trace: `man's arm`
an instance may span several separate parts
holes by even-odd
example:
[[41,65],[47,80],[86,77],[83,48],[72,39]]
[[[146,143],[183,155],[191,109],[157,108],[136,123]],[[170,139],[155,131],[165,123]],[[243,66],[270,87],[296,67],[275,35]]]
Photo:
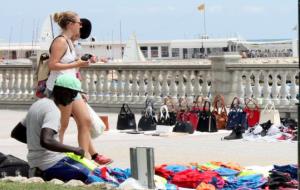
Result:
[[41,133],[40,139],[40,143],[42,147],[52,151],[59,152],[72,152],[83,157],[84,157],[84,150],[80,147],[74,147],[62,144],[56,140],[55,140],[54,136],[57,132],[55,130],[48,128],[42,128]]
[[11,137],[14,138],[19,141],[23,143],[27,144],[26,126],[24,126],[20,121],[14,128],[11,133]]

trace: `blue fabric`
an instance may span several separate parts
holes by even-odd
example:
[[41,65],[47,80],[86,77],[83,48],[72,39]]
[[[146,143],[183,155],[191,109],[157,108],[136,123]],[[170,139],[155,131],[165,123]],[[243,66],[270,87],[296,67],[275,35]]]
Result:
[[165,169],[173,172],[176,173],[189,169],[187,166],[177,165],[169,165],[165,167]]
[[45,180],[50,180],[55,178],[63,181],[66,182],[72,179],[80,180],[85,183],[101,182],[104,181],[99,178],[94,178],[90,171],[83,165],[80,163],[68,157],[65,157],[62,159],[53,166],[50,168],[44,171],[43,172]]
[[262,175],[258,174],[257,175],[253,175],[238,177],[228,177],[224,186],[223,190],[227,190],[238,189],[242,190],[247,189],[251,189],[256,190],[261,189],[261,188],[267,181]]
[[293,179],[297,179],[298,177],[297,172],[298,168],[296,166],[290,165],[284,165],[282,166],[274,165],[274,169],[281,172],[287,173],[291,174],[290,175]]
[[178,189],[176,185],[168,183],[165,185],[165,186],[167,190],[177,190]]
[[220,175],[223,176],[234,176],[238,174],[240,172],[238,171],[223,167],[220,167],[220,168],[213,170],[216,172]]
[[111,172],[110,174],[114,176],[118,181],[120,183],[124,182],[124,181],[130,177],[131,177],[131,170],[128,168],[124,170],[119,168],[113,168],[112,170],[111,168]]

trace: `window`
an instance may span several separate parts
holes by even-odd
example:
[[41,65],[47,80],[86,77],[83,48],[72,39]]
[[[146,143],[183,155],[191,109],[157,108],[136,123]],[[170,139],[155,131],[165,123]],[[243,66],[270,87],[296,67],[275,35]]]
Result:
[[161,56],[164,57],[169,57],[169,47],[167,46],[162,46],[161,49]]
[[179,57],[179,48],[172,48],[172,57]]
[[141,46],[140,48],[145,58],[149,57],[148,56],[148,47],[146,46]]
[[158,47],[157,46],[155,47],[151,47],[151,57],[158,57]]

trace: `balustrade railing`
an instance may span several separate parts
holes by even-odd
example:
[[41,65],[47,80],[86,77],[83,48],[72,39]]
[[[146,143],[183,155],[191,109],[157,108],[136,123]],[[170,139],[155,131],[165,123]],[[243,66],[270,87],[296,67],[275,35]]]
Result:
[[[161,104],[164,96],[171,96],[175,100],[183,96],[187,97],[188,102],[192,103],[195,97],[199,95],[212,99],[218,93],[223,93],[229,96],[226,103],[229,104],[229,100],[234,96],[242,98],[251,97],[257,100],[259,104],[265,104],[272,101],[278,106],[287,107],[294,106],[299,100],[299,75],[298,62],[291,58],[285,59],[238,59],[234,61],[230,57],[220,56],[210,61],[206,60],[192,61],[148,62],[142,63],[96,64],[80,70],[83,77],[82,86],[84,91],[87,92],[90,98],[89,102],[95,105],[108,107],[125,103],[127,103],[141,107],[144,103],[147,97],[152,98],[157,104]],[[0,65],[0,101],[2,106],[8,104],[17,106],[20,104],[29,104],[36,100],[34,96],[33,77],[33,70],[31,66],[25,65]],[[212,64],[220,65],[212,68]]]

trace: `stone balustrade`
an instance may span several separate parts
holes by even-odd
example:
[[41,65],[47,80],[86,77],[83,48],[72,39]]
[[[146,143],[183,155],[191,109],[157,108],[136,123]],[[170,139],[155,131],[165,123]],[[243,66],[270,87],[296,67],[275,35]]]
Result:
[[[236,96],[242,98],[251,97],[257,100],[258,104],[262,107],[267,103],[273,101],[275,106],[288,112],[296,112],[296,108],[295,103],[299,102],[299,72],[297,59],[289,58],[241,59],[239,55],[230,54],[213,56],[208,60],[170,61],[127,63],[95,64],[81,70],[83,90],[89,94],[89,101],[97,110],[106,111],[118,111],[121,104],[126,103],[130,104],[134,108],[142,108],[147,97],[154,99],[157,105],[161,105],[164,96],[171,96],[175,101],[184,96],[186,97],[189,103],[192,103],[196,96],[200,95],[208,98],[212,100],[216,94],[224,94],[226,105],[230,105],[232,99]],[[34,101],[33,72],[32,67],[27,65],[0,65],[0,98],[1,108],[20,108],[27,107]]]

